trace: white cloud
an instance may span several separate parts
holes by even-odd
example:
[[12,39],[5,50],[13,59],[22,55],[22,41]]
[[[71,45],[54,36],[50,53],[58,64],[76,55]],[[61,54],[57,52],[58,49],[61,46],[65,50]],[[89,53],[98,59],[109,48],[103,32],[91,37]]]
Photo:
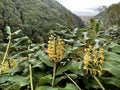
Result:
[[64,6],[68,9],[72,11],[87,11],[94,12],[94,9],[103,5],[108,6],[114,3],[116,3],[120,2],[120,0],[56,0],[58,1]]

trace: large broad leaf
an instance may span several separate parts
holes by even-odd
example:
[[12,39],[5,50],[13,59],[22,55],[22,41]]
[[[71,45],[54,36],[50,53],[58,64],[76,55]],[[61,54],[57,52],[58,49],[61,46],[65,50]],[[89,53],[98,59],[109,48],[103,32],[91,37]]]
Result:
[[116,61],[120,62],[120,55],[117,54],[113,52],[107,52],[106,50],[105,55],[105,60],[109,61],[113,60],[111,61]]
[[12,56],[11,58],[17,58],[22,56],[23,57],[29,56],[28,55],[28,54],[36,52],[39,48],[38,46],[32,48],[31,49],[20,52]]
[[0,76],[0,82],[1,84],[6,82],[10,82],[15,84],[18,85],[19,85],[19,87],[25,86],[25,85],[29,84],[29,77],[17,76],[13,76],[5,75],[3,76],[4,75]]
[[109,46],[110,49],[111,47],[111,51],[116,53],[120,53],[120,45],[119,45],[116,43],[111,42]]
[[39,85],[43,85],[47,83],[51,83],[52,81],[52,75],[47,75],[45,76],[40,78],[39,81]]
[[70,69],[71,63],[71,61],[66,61],[64,65],[59,66],[57,70],[56,71],[56,75],[59,75],[66,71]]
[[63,58],[67,58],[72,52],[72,49],[70,47],[66,49],[63,55]]
[[38,67],[42,69],[44,69],[44,64],[41,62],[37,60],[35,60],[32,62],[33,66],[31,67],[35,68]]
[[2,89],[6,90],[20,90],[21,87],[17,84],[15,82],[14,84],[7,86]]
[[71,72],[77,74],[79,69],[82,67],[82,62],[79,62],[73,61],[71,65],[70,70]]
[[65,88],[59,88],[59,90],[78,90],[75,86],[75,85],[68,83],[67,84]]
[[105,70],[109,72],[119,78],[120,78],[120,68],[117,67],[113,64],[109,62],[105,61],[104,63],[103,61],[103,70]]
[[[62,80],[68,78],[66,75],[61,75],[63,76],[56,77],[55,80],[55,85],[56,85]],[[78,76],[79,75],[73,74],[68,74],[72,79],[76,79]],[[66,84],[66,82],[63,83]]]
[[28,60],[26,60],[22,62],[18,64],[18,65],[11,68],[7,71],[4,73],[15,74],[17,72],[23,71],[25,73],[23,70],[26,70],[24,69],[28,70],[28,68],[25,68],[29,66],[29,64]]
[[55,88],[51,86],[40,86],[35,89],[36,90],[60,90],[57,88]]
[[40,50],[40,51],[37,52],[38,55],[40,60],[48,66],[51,67],[53,67],[54,62],[53,64],[52,60],[50,60],[44,52]]
[[57,87],[59,88],[55,87],[57,88],[50,86],[40,86],[35,89],[36,90],[76,90],[78,89],[74,86],[76,85],[70,84],[68,83],[65,88],[61,88]]
[[22,70],[23,70],[23,67],[18,66],[14,66],[16,67],[13,67],[4,73],[10,73],[11,74],[12,73],[13,74]]
[[11,59],[22,57],[24,57],[29,56],[27,55],[31,53],[31,51],[29,50],[25,50],[27,51],[23,51],[16,54],[11,57]]
[[120,45],[118,45],[113,47],[112,48],[112,52],[120,53]]
[[62,75],[58,77],[55,77],[55,81],[54,85],[56,85],[62,80],[68,78],[64,75]]
[[24,37],[15,39],[13,40],[17,42],[11,46],[14,47],[18,47],[20,44],[20,46],[25,44],[25,42],[28,42],[28,37],[26,36]]
[[109,85],[112,84],[110,85],[114,85],[120,88],[120,79],[113,77],[102,77],[100,78],[104,81],[103,82]]

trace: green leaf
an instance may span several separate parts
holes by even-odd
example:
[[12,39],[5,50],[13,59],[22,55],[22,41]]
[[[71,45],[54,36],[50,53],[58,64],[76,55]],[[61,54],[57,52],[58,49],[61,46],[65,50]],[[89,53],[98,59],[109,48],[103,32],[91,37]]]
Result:
[[104,63],[103,61],[103,70],[105,70],[109,72],[119,78],[120,78],[120,68],[116,67],[116,66],[109,62],[105,61]]
[[59,75],[66,71],[70,69],[71,63],[71,61],[69,61],[65,62],[65,65],[63,65],[59,66],[57,70],[56,71],[56,75]]
[[67,83],[66,87],[64,88],[59,88],[59,90],[77,90],[77,89],[73,84]]
[[8,27],[7,25],[5,29],[7,34],[10,35],[11,35],[11,31],[9,25]]
[[110,49],[111,47],[111,52],[120,53],[120,45],[119,45],[116,43],[111,42],[109,46]]
[[[20,52],[16,54],[11,57],[11,58],[15,59],[14,58],[22,57],[20,56],[24,57],[28,56],[28,54],[32,53],[38,50],[40,48],[38,46],[31,48],[31,49]],[[37,53],[38,53],[38,52],[37,51]]]
[[55,78],[55,84],[54,82],[55,85],[59,83],[57,82],[59,82],[63,79],[64,79],[68,78],[64,75],[60,76]]
[[45,76],[40,78],[39,81],[39,85],[43,85],[47,83],[51,83],[52,79],[52,75],[47,75]]
[[104,81],[103,82],[109,85],[111,84],[112,85],[116,86],[120,88],[120,79],[113,77],[102,77],[100,78]]
[[14,76],[4,75],[5,76],[0,76],[0,83],[4,83],[8,81],[14,83],[15,83],[21,87],[26,85],[29,84],[29,77],[18,76]]
[[48,57],[43,51],[39,50],[37,53],[39,57],[40,60],[48,66],[51,67],[53,67],[53,64],[55,63],[51,62],[53,61],[48,58]]
[[4,88],[4,90],[20,90],[20,86],[19,85],[14,83],[15,84],[9,85],[9,86]]
[[12,35],[16,35],[20,33],[21,31],[22,30],[18,30],[14,32],[13,31]]
[[33,66],[31,67],[35,68],[38,67],[42,69],[44,68],[44,64],[41,62],[37,60],[35,61],[33,61]]
[[60,90],[58,88],[54,88],[50,86],[40,86],[35,89],[36,90]]
[[105,60],[109,61],[113,60],[111,61],[116,61],[120,62],[120,55],[117,54],[112,52],[105,52]]
[[112,48],[112,52],[120,53],[120,45],[118,45],[113,47]]
[[74,43],[74,39],[64,39],[64,41],[70,44],[73,44]]
[[17,42],[11,46],[14,47],[18,47],[20,45],[24,45],[26,41],[27,43],[28,41],[28,37],[21,37],[23,38],[13,39]]
[[10,73],[15,74],[17,72],[19,72],[25,70],[25,69],[28,70],[28,68],[25,68],[29,66],[29,64],[28,60],[26,60],[22,62],[18,64],[18,65],[11,68],[7,71],[4,73],[7,73],[12,74]]
[[67,48],[63,54],[63,58],[67,58],[72,52],[72,50],[69,46],[69,48]]
[[4,73],[12,73],[13,74],[22,70],[23,70],[23,68],[18,66],[14,66],[16,67],[13,67]]
[[71,65],[70,70],[71,72],[77,74],[79,69],[82,67],[82,62],[79,62],[73,61]]

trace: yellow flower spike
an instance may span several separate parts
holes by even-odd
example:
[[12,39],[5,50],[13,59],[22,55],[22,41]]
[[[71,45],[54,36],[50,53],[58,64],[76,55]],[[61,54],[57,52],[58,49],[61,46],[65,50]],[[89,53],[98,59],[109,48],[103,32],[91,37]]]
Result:
[[48,55],[50,58],[50,59],[55,61],[56,63],[56,60],[60,59],[61,61],[63,53],[64,49],[63,45],[64,47],[64,43],[63,40],[59,37],[56,38],[52,35],[53,36],[49,37],[48,46]]
[[64,49],[64,44],[63,40],[59,37],[55,38],[52,34],[50,38],[49,36],[48,47],[48,54],[49,58],[55,62],[53,69],[53,73],[52,86],[54,86],[55,76],[56,69],[56,65],[59,59],[62,60],[63,53]]
[[15,59],[14,61],[10,62],[10,66],[13,67],[17,65],[17,63]]
[[10,65],[9,66],[8,62],[5,62],[1,70],[3,72],[7,71],[11,68],[17,65],[17,64],[16,60],[12,60],[14,61],[10,61]]
[[9,67],[5,66],[3,66],[2,69],[3,73],[4,72],[9,70]]
[[9,69],[8,63],[5,62],[1,70],[3,72],[10,70]]
[[61,60],[63,55],[64,47],[63,48],[64,44],[63,40],[59,37],[57,39],[58,44],[57,42],[56,50],[57,58]]
[[48,46],[48,55],[52,61],[53,59],[54,61],[55,55],[55,40],[54,36],[51,35],[51,37],[49,37]]
[[87,48],[84,48],[84,55],[83,60],[84,58],[83,65],[84,63],[83,67],[84,71],[85,69],[87,73],[89,69],[90,71],[90,73],[94,75],[98,75],[96,74],[101,75],[102,73],[102,64],[104,60],[104,57],[103,52],[104,52],[103,48],[97,49],[96,48],[91,46],[90,44]]
[[90,49],[86,48],[84,50],[84,58],[83,56],[84,60],[83,62],[84,64],[83,69],[86,70],[86,75],[88,72],[88,68],[90,56],[89,57]]
[[93,52],[93,61],[95,65],[97,62],[97,53],[95,52]]

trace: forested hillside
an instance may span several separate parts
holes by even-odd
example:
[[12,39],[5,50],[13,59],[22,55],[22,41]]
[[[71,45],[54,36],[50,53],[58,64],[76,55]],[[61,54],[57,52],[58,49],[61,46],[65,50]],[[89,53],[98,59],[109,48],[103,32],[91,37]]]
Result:
[[71,27],[83,27],[84,25],[82,21],[76,15],[72,14],[70,15],[69,11],[64,7],[61,5],[55,0],[0,0],[0,35],[1,41],[6,38],[5,31],[5,26],[9,25],[11,28],[12,32],[18,30],[18,29],[22,29],[22,34],[20,35],[26,35],[31,38],[34,42],[38,42],[42,40],[42,37],[44,37],[44,40],[47,35],[47,31],[48,33],[50,29],[56,30],[56,27],[58,30],[56,23],[58,23],[65,26],[68,25],[68,22],[71,21]]
[[120,26],[120,3],[116,3],[118,4],[113,4],[107,8],[102,12],[100,13],[96,16],[94,17],[97,19],[99,19],[103,21],[105,25],[109,26],[107,27],[115,25]]
[[120,44],[120,27],[119,29],[120,25],[120,3],[116,3],[118,4],[113,4],[104,10],[104,11],[100,13],[96,16],[95,15],[95,19],[99,19],[100,20],[102,24],[102,28],[106,29],[104,31],[105,37],[109,38],[109,40],[115,41]]

